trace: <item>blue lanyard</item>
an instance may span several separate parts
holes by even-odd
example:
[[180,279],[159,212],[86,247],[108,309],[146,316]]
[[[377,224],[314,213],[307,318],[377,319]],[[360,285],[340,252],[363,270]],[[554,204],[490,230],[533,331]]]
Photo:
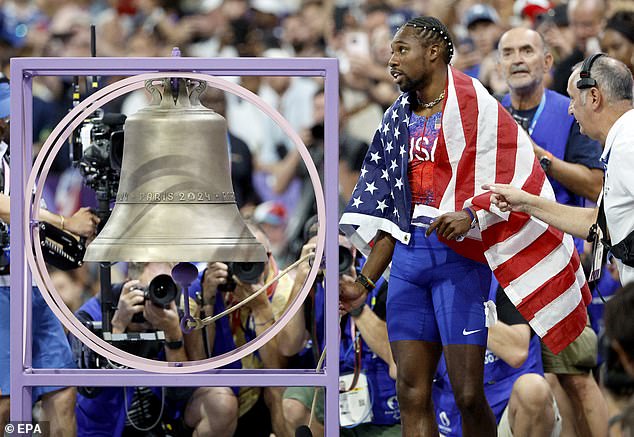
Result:
[[543,111],[545,105],[546,97],[546,93],[545,89],[540,102],[540,103],[533,118],[530,126],[528,130],[529,135],[533,136],[532,135],[533,131],[540,116]]

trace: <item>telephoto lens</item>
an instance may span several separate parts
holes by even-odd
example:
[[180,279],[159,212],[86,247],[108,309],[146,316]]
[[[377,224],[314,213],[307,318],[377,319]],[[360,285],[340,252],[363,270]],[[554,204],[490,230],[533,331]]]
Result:
[[[178,287],[172,278],[172,277],[166,274],[161,274],[152,279],[150,283],[147,287],[137,287],[136,289],[144,291],[144,299],[161,308],[168,309],[172,301],[176,301],[178,293]],[[146,321],[142,312],[134,314],[132,318],[132,323],[143,323]]]
[[350,273],[350,268],[353,262],[353,255],[351,251],[345,246],[339,245],[339,274],[341,275]]
[[263,272],[264,272],[265,264],[261,262],[234,262],[230,264],[230,268],[238,279],[242,282],[250,284],[254,284],[258,283]]
[[166,274],[161,274],[152,279],[148,287],[147,292],[148,297],[153,304],[166,309],[169,308],[171,302],[176,300],[178,291],[178,287],[170,276]]
[[225,284],[218,285],[218,291],[225,292],[230,292],[235,290],[237,283],[233,278],[234,274],[241,282],[249,284],[255,284],[259,282],[265,267],[265,263],[259,262],[225,262],[228,267],[227,280]]
[[[339,255],[339,264],[338,269],[340,275],[349,274],[351,266],[353,262],[353,255],[351,251],[346,246],[339,245],[338,251]],[[325,260],[325,256],[321,260],[320,269],[324,270],[326,266]],[[308,263],[312,268],[314,258],[309,258]]]

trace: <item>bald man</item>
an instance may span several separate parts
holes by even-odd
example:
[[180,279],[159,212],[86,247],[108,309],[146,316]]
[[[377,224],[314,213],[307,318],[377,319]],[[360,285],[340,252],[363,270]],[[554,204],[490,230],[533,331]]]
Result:
[[[509,95],[505,96],[502,103],[511,113],[519,124],[528,132],[534,142],[534,150],[554,189],[558,202],[578,206],[584,205],[584,197],[596,202],[602,183],[603,167],[599,160],[601,155],[601,144],[580,133],[578,124],[574,123],[574,117],[568,114],[569,98],[544,88],[544,75],[550,71],[553,61],[553,57],[546,47],[542,36],[533,30],[521,28],[515,28],[504,33],[500,40],[498,47],[500,69],[510,91]],[[582,245],[577,244],[577,248],[582,251]]]
[[[603,166],[600,160],[602,149],[600,143],[582,134],[579,125],[568,111],[570,98],[544,88],[543,79],[552,66],[553,58],[540,34],[530,29],[516,28],[504,33],[498,45],[500,70],[510,90],[509,95],[505,96],[502,103],[531,137],[536,155],[548,177],[559,203],[579,207],[584,206],[586,199],[596,201],[602,186]],[[578,414],[576,419],[562,410],[564,417],[564,429],[577,429],[575,435],[601,435],[607,420],[607,408],[598,386],[589,370],[596,364],[596,335],[588,325],[577,341],[556,356],[542,344],[544,371],[551,374],[550,378],[557,378],[570,398]],[[583,253],[583,239],[575,238],[578,253]]]

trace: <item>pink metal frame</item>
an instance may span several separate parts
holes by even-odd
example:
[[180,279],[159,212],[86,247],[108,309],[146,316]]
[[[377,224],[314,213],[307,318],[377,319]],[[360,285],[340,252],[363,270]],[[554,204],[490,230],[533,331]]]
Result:
[[[207,75],[184,72],[162,72],[141,74],[121,80],[98,91],[79,104],[62,120],[49,136],[38,155],[28,179],[25,192],[34,194],[33,200],[26,199],[25,207],[36,220],[40,209],[34,206],[40,204],[45,179],[54,158],[73,130],[89,115],[109,101],[136,89],[143,88],[146,81],[161,79],[167,77],[177,77],[209,82],[215,87],[231,92],[251,102],[273,118],[293,141],[306,162],[311,179],[316,191],[317,210],[325,211],[325,202],[317,169],[311,159],[308,151],[297,134],[283,117],[275,110],[262,101],[260,97],[234,83]],[[202,361],[182,362],[169,362],[146,359],[124,352],[90,333],[72,314],[65,305],[58,293],[54,292],[54,284],[48,273],[43,258],[38,233],[25,233],[25,247],[34,247],[33,251],[26,251],[28,263],[33,273],[35,281],[43,292],[43,296],[53,311],[71,333],[102,355],[121,364],[143,370],[170,373],[184,373],[207,370],[220,367],[248,355],[268,342],[290,319],[301,306],[311,287],[306,286],[282,317],[273,325],[253,341],[223,355]],[[314,263],[306,282],[312,285],[318,272],[319,264]],[[316,255],[319,260],[323,256],[323,228],[319,234],[320,242]],[[25,220],[25,227],[32,221],[27,213]],[[320,217],[321,223],[325,223],[325,217]]]
[[[16,58],[11,61],[12,76],[11,91],[11,154],[12,158],[11,231],[11,349],[12,399],[11,420],[29,420],[31,412],[31,387],[48,385],[61,386],[124,386],[129,385],[204,386],[322,386],[326,388],[326,431],[329,436],[338,435],[338,320],[337,293],[331,293],[326,299],[326,344],[332,345],[326,352],[326,366],[323,371],[274,369],[264,370],[228,370],[215,368],[241,357],[260,347],[280,330],[300,307],[308,291],[307,286],[280,320],[254,341],[223,356],[198,362],[170,364],[147,360],[123,353],[85,330],[69,312],[52,286],[41,257],[36,232],[35,257],[31,247],[30,219],[37,219],[37,209],[30,206],[39,204],[43,184],[53,158],[72,129],[91,112],[116,96],[140,87],[145,79],[175,75],[207,80],[211,85],[236,94],[257,106],[274,119],[296,144],[309,170],[316,192],[321,224],[325,223],[325,233],[321,227],[319,251],[325,250],[327,271],[326,286],[328,290],[338,290],[337,263],[337,208],[324,205],[337,205],[338,120],[338,70],[336,60],[322,58],[274,59],[252,58],[223,59],[183,58]],[[323,192],[316,171],[305,147],[283,118],[247,90],[215,77],[204,76],[198,73],[211,74],[217,76],[253,75],[324,76],[327,113],[325,121],[326,143],[324,172],[325,188]],[[98,370],[34,369],[31,364],[31,337],[30,272],[24,260],[29,262],[46,301],[64,325],[101,354],[135,368],[127,370]],[[34,172],[30,169],[32,118],[32,76],[60,76],[83,75],[110,75],[133,76],[101,90],[69,114],[47,141],[35,164]],[[36,196],[27,195],[34,187]]]

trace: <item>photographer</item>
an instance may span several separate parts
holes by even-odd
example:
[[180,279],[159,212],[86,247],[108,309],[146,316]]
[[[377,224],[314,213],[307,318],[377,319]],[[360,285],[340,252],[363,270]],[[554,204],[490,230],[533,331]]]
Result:
[[[229,387],[172,388],[118,387],[114,388],[104,388],[90,395],[80,392],[76,410],[79,435],[96,436],[147,435],[139,432],[151,431],[152,435],[187,435],[189,431],[195,436],[232,436],[235,429],[237,417],[237,399]],[[165,342],[161,345],[144,341],[136,341],[127,351],[148,358],[179,362],[200,359],[204,356],[200,330],[186,335],[182,334],[179,323],[179,313],[174,299],[162,307],[146,297],[146,289],[158,275],[169,275],[172,267],[170,263],[129,263],[129,274],[133,279],[122,284],[116,310],[112,318],[112,334],[161,330],[165,335]],[[101,304],[96,296],[81,307],[77,317],[96,321],[101,320]],[[170,434],[161,430],[161,421],[170,430]],[[192,304],[192,314],[197,316],[198,308]]]
[[[33,286],[31,295],[32,303],[32,363],[34,368],[74,368],[75,366],[62,326],[48,306],[37,288]],[[33,387],[32,392],[32,402],[42,401],[42,415],[41,420],[50,422],[51,436],[74,436],[76,432],[74,409],[76,390],[72,387]],[[10,328],[10,287],[8,267],[0,273],[0,430],[8,422],[10,407],[10,357],[9,350]],[[42,209],[38,212],[41,220],[79,236],[89,238],[94,236],[99,219],[86,208],[82,208],[70,217],[64,217]],[[8,165],[9,120],[9,83],[0,82],[0,193],[4,192],[7,176],[4,172]],[[10,218],[10,197],[5,194],[0,194],[0,219],[8,225]],[[6,267],[8,266],[8,256],[5,256]],[[17,294],[21,290],[13,290]]]
[[[209,302],[222,301],[223,307],[231,307],[250,296],[280,272],[275,260],[271,255],[271,246],[263,232],[252,223],[247,222],[249,228],[258,241],[263,244],[269,255],[268,260],[263,265],[258,263],[225,263],[219,262],[209,263],[202,280],[203,288],[203,311],[208,315]],[[256,298],[228,316],[235,345],[239,347],[254,339],[271,326],[283,314],[293,282],[289,275],[285,275]],[[272,432],[281,437],[286,436],[285,427],[282,411],[282,390],[278,387],[241,387],[239,395],[239,420],[235,436],[256,437],[260,436],[268,437]],[[241,359],[242,369],[277,369],[286,367],[286,360],[279,352],[278,337],[274,337],[257,351]]]
[[[302,181],[302,189],[297,204],[288,209],[290,213],[286,225],[286,239],[289,243],[289,249],[286,255],[291,262],[301,251],[302,241],[302,231],[309,218],[317,212],[314,191],[307,168],[302,162],[302,158],[297,148],[293,148],[276,166],[274,171],[276,184],[274,188],[277,192],[283,192],[296,177]],[[344,102],[340,94],[339,99],[339,166],[339,189],[340,193],[339,206],[343,207],[342,198],[350,196],[357,181],[368,146],[365,142],[351,136],[344,128],[344,122],[348,117],[344,109]],[[313,96],[313,123],[311,129],[305,129],[302,133],[302,139],[307,146],[312,160],[319,173],[320,179],[324,180],[323,172],[325,153],[324,142],[325,138],[324,123],[326,111],[325,88],[320,88]]]
[[[340,278],[339,282],[340,308],[343,314],[341,321],[340,360],[340,419],[342,436],[366,435],[401,436],[400,412],[396,398],[396,386],[393,376],[397,373],[388,342],[385,314],[386,284],[381,279],[360,306],[352,305],[359,297],[354,286],[356,275],[356,252],[343,236],[339,236],[340,254]],[[280,352],[287,357],[297,355],[304,368],[315,367],[316,361],[324,348],[325,298],[326,289],[320,279],[312,288],[310,297],[305,304],[305,311],[298,311],[290,322],[279,334]],[[289,387],[284,394],[284,415],[292,430],[309,423],[314,387]],[[314,436],[323,435],[323,390],[319,390],[315,418],[310,424]],[[290,302],[300,292],[310,269],[310,264],[306,260],[298,269]],[[311,237],[309,230],[308,240],[302,250],[302,256],[315,251],[316,237]]]
[[605,329],[603,333],[601,344],[605,359],[600,375],[610,410],[610,435],[632,435],[634,418],[634,325],[631,318],[634,310],[634,283],[631,282],[618,290],[606,304],[604,315]]

